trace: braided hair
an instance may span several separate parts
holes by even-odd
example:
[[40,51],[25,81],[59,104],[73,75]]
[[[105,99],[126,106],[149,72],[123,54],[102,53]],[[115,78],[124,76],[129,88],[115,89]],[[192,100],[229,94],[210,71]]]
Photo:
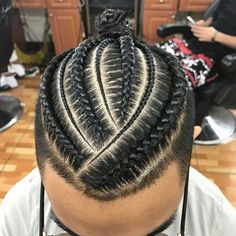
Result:
[[126,18],[124,11],[107,9],[94,21],[99,35],[81,42],[77,48],[67,51],[52,60],[42,76],[38,102],[36,109],[35,131],[37,160],[40,171],[43,173],[45,161],[49,162],[56,172],[69,183],[89,197],[104,201],[127,196],[151,184],[163,175],[171,163],[176,162],[184,180],[191,157],[194,113],[192,93],[188,86],[185,75],[176,58],[153,45],[148,45],[137,38],[129,27]]

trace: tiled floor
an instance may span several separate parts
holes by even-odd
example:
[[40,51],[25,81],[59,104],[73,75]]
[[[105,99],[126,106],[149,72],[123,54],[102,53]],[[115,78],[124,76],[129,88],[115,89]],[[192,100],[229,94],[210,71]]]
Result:
[[0,94],[10,94],[15,96],[19,98],[25,105],[23,115],[19,122],[6,131],[0,134],[0,201],[4,196],[11,186],[24,176],[31,170],[36,166],[34,151],[34,110],[35,102],[37,98],[37,93],[39,85],[39,77],[35,78],[23,79],[19,81],[20,85],[19,87],[8,92],[1,92]]
[[[10,187],[14,184],[36,166],[34,151],[34,108],[37,97],[37,93],[39,85],[39,77],[36,78],[22,79],[19,87],[6,93],[1,92],[0,94],[11,94],[21,99],[25,103],[25,107],[23,115],[19,122],[8,130],[6,132],[0,133],[0,202]],[[206,147],[194,146],[193,151],[192,165],[213,181],[219,186],[226,196],[233,204],[236,208],[236,140],[225,145]]]

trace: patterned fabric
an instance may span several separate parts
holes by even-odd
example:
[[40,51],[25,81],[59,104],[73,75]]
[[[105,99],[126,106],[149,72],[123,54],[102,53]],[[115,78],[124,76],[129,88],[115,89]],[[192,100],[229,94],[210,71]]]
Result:
[[217,77],[217,74],[214,72],[212,70],[214,64],[214,60],[204,55],[203,53],[199,54],[195,54],[189,49],[187,44],[185,40],[182,40],[174,38],[159,44],[157,44],[157,46],[177,57],[180,61],[189,79],[190,84],[194,88],[204,85],[204,84],[213,80]]

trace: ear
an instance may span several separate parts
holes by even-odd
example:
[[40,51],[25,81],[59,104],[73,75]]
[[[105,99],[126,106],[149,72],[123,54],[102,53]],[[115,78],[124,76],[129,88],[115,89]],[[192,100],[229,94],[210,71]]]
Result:
[[201,132],[202,128],[199,126],[194,126],[194,130],[193,139],[197,138],[197,137]]

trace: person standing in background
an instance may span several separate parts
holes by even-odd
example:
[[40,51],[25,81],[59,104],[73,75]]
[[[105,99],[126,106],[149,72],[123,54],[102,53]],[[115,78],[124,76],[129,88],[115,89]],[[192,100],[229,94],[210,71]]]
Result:
[[11,55],[13,51],[13,44],[11,28],[11,4],[10,0],[0,0],[0,91],[2,90],[6,90],[10,88],[14,88],[18,86],[18,83],[15,77],[15,73],[9,73],[8,70],[8,66]]

